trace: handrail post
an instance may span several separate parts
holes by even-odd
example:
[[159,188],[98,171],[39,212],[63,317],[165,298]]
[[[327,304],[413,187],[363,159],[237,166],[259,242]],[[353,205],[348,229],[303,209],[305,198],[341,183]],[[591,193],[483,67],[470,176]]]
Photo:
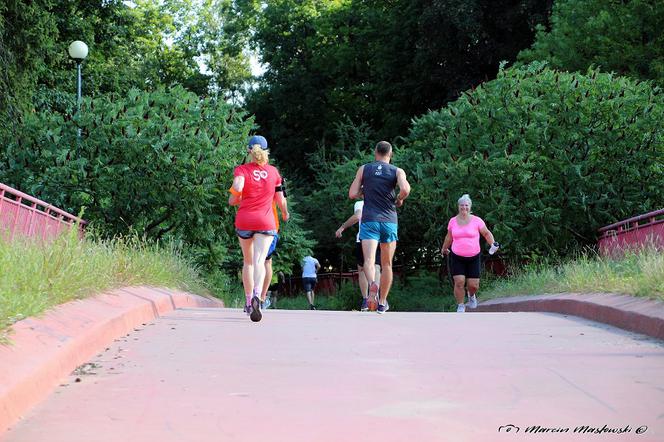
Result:
[[22,198],[20,195],[17,200],[16,213],[12,225],[11,229],[10,240],[13,240],[17,224],[18,224],[18,220],[20,213],[20,209]]

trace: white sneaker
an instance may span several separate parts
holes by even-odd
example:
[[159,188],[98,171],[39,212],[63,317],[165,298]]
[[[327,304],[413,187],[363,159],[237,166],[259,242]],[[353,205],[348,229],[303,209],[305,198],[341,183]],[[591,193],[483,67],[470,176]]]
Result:
[[458,304],[457,311],[457,313],[461,313],[465,312],[465,304]]
[[476,295],[473,295],[468,297],[468,307],[472,309],[478,308],[477,307],[477,300]]

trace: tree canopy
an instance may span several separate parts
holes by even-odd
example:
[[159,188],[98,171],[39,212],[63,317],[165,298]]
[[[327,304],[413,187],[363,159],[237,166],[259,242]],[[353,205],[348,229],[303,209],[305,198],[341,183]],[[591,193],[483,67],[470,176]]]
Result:
[[256,115],[257,122],[274,141],[275,153],[282,163],[303,173],[301,158],[322,143],[335,141],[335,124],[347,118],[356,123],[367,123],[375,137],[391,139],[404,133],[413,117],[443,105],[467,89],[495,76],[500,60],[514,60],[519,51],[529,46],[537,24],[544,21],[551,2],[542,0],[513,1],[469,0],[354,0],[332,1],[310,0],[274,0],[265,3],[254,23],[256,31],[253,39],[267,68],[258,89],[248,95],[247,104],[249,111]]
[[536,38],[532,47],[524,50],[519,55],[519,60],[526,62],[537,60],[547,60],[552,67],[573,71],[584,71],[591,66],[598,66],[604,71],[646,80],[651,80],[664,87],[664,2],[657,0],[608,1],[602,0],[557,0],[554,6],[549,30],[542,25],[538,25]]

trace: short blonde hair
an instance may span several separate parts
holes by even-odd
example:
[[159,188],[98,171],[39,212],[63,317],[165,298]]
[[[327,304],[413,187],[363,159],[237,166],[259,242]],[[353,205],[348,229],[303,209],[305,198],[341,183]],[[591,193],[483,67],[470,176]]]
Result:
[[268,163],[269,159],[269,151],[265,150],[258,144],[254,144],[251,148],[249,152],[254,162],[260,165],[264,165]]

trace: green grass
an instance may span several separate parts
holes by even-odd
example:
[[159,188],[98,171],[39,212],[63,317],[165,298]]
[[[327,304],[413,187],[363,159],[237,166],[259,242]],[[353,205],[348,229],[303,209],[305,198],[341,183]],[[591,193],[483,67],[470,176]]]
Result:
[[599,292],[625,294],[664,301],[664,253],[651,248],[635,252],[630,252],[620,259],[603,258],[592,252],[587,252],[570,261],[558,264],[543,262],[526,266],[508,278],[487,280],[481,288],[482,299],[510,296],[568,292],[577,293],[594,293]]
[[5,338],[10,325],[26,317],[38,315],[51,307],[71,300],[83,298],[115,287],[138,285],[149,285],[175,288],[206,295],[210,292],[200,273],[172,244],[149,244],[135,237],[118,238],[111,240],[96,239],[89,233],[84,240],[79,240],[76,235],[66,234],[49,243],[42,244],[26,239],[17,239],[10,243],[0,238],[0,339]]

